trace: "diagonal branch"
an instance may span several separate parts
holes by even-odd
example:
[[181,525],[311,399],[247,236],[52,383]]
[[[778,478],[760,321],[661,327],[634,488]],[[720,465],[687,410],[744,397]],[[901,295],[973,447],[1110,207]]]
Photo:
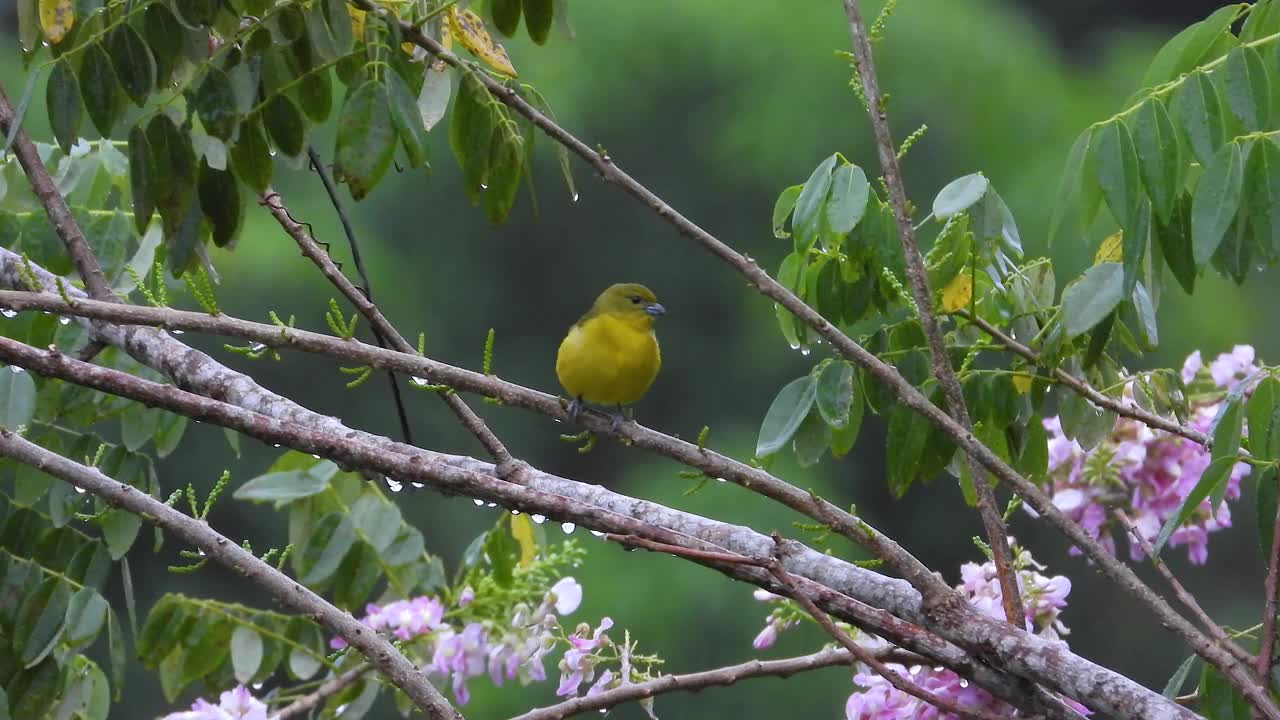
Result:
[[[385,347],[384,340],[403,353],[416,354],[416,350],[385,317],[373,302],[372,295],[362,291],[352,283],[302,225],[293,219],[278,193],[269,190],[261,200],[288,235],[294,239],[305,257],[311,260],[332,283],[370,323],[380,347]],[[440,396],[465,428],[472,433],[500,467],[517,470],[512,455],[480,417],[460,397],[446,392]],[[326,177],[317,165],[322,178]],[[335,207],[339,207],[334,196]],[[347,222],[344,215],[344,228]]]
[[[1256,671],[1259,683],[1266,685],[1270,684],[1272,660],[1276,642],[1277,602],[1278,585],[1280,585],[1280,509],[1277,509],[1273,522],[1271,546],[1269,550],[1267,575],[1264,584],[1266,596],[1264,600],[1260,650],[1256,660]],[[1259,482],[1277,482],[1277,478],[1273,475],[1261,478]]]
[[363,664],[355,668],[335,676],[322,683],[316,690],[298,698],[269,716],[271,720],[284,720],[305,715],[328,699],[340,693],[348,687],[361,679],[373,669],[373,665]]
[[[24,130],[19,128],[13,142],[12,149],[29,181],[33,190],[43,205],[51,223],[66,246],[90,296],[102,301],[115,301],[115,296],[107,282],[99,264],[71,213],[66,203],[44,165],[34,144]],[[14,116],[14,111],[2,87],[0,87],[0,136],[7,136],[14,122],[21,123],[21,119]]]
[[[492,475],[493,467],[470,461],[465,467],[449,464],[448,456],[421,450],[414,453],[390,452],[362,441],[354,430],[337,436],[308,425],[283,421],[115,370],[79,362],[54,350],[38,350],[16,341],[0,338],[0,361],[53,377],[232,429],[266,442],[329,458],[346,467],[371,469],[409,483],[420,482],[448,494],[486,499],[499,504],[612,533],[641,536],[668,544],[713,551],[731,549],[741,555],[757,556],[777,545],[773,540],[743,528],[713,522],[592,487],[592,502],[536,488],[541,484],[562,492],[574,483],[533,475],[528,487],[502,481]],[[845,593],[843,589],[868,591],[882,602],[893,597],[884,593],[897,582],[820,554],[798,543],[786,542],[785,564],[805,593],[833,613],[908,650],[919,653],[970,678],[1003,699],[1021,707],[1038,700],[1026,696],[1026,688],[933,634]],[[978,615],[954,626],[946,625],[939,629],[997,656],[991,659],[1085,703],[1125,717],[1159,718],[1190,717],[1161,697],[1119,675],[1072,655],[1063,643],[1050,642]],[[774,589],[766,571],[740,564],[703,563],[731,577]],[[895,604],[898,612],[920,618],[919,597]],[[840,591],[806,578],[810,574],[836,583]]]
[[[558,720],[593,711],[605,712],[624,703],[643,700],[676,691],[695,692],[711,687],[731,686],[743,680],[765,677],[788,678],[797,674],[825,668],[851,665],[855,660],[847,650],[827,648],[811,654],[776,660],[753,660],[737,665],[699,672],[679,675],[665,675],[645,682],[628,684],[590,696],[572,698],[556,705],[537,709],[515,716],[510,720]],[[892,662],[900,660],[910,662],[911,658],[898,658],[903,653],[895,647],[875,652],[878,658]]]
[[[894,214],[905,262],[906,274],[916,306],[918,318],[929,347],[933,373],[938,381],[951,414],[964,431],[971,432],[972,424],[960,384],[953,369],[942,332],[932,309],[932,295],[910,215],[905,188],[875,69],[870,39],[855,0],[844,0],[853,46],[853,54],[865,96],[887,191]],[[1021,627],[1026,621],[1008,539],[1007,527],[997,506],[994,491],[986,481],[986,474],[975,456],[966,453],[966,460],[976,497],[976,502],[996,569],[1006,618],[1011,624]]]
[[[1280,720],[1280,711],[1249,678],[1250,671],[1218,646],[1149,587],[1123,562],[1116,558],[1057,507],[1041,489],[1011,467],[905,379],[896,370],[866,350],[762,270],[752,258],[742,255],[698,226],[614,164],[607,154],[595,151],[526,102],[515,90],[481,72],[476,76],[494,97],[531,121],[540,130],[594,167],[605,181],[613,183],[745,277],[752,286],[811,327],[839,353],[864,369],[900,402],[942,430],[959,449],[973,457],[1035,510],[1043,519],[1084,551],[1106,577],[1147,607],[1162,625],[1176,632],[1197,654],[1223,672],[1254,704],[1268,706],[1267,719]],[[916,587],[930,588],[923,596],[932,616],[940,617],[964,612],[954,594],[944,590],[916,570],[903,576]],[[467,68],[467,64],[411,24],[399,20],[404,40],[423,48],[453,67]],[[819,520],[858,543],[867,541],[853,529],[840,525],[841,515],[830,515]],[[396,22],[388,10],[368,0],[349,0],[355,6]],[[898,558],[886,558],[896,573],[915,569],[914,565],[897,565]]]
[[[312,145],[308,145],[307,152],[312,167],[319,178],[331,203],[339,219],[357,269],[363,284],[360,291],[372,304],[373,300],[373,290],[364,265],[362,255],[349,218],[342,205],[332,181],[325,169],[319,154]],[[387,373],[391,390],[401,428],[403,440],[406,444],[414,444],[407,413],[398,380],[395,373]],[[386,347],[386,337],[375,328],[374,337],[380,347]],[[278,198],[278,194],[269,190],[262,200],[265,204],[272,195]]]
[[0,454],[31,466],[101,498],[112,505],[132,512],[200,549],[209,557],[239,574],[243,578],[270,592],[280,603],[303,615],[314,618],[332,632],[342,637],[433,720],[462,720],[461,716],[435,688],[424,673],[383,637],[297,582],[214,530],[206,523],[186,515],[126,484],[111,479],[94,468],[77,463],[23,439],[9,429],[0,428]]

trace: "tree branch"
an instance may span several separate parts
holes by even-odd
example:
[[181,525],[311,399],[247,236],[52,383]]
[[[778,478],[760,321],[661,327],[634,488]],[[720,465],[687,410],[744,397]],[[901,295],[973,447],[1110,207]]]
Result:
[[768,567],[771,573],[783,587],[785,595],[790,597],[812,616],[822,629],[862,663],[870,668],[897,689],[942,710],[970,720],[1002,720],[1002,716],[962,706],[924,689],[887,666],[866,649],[859,645],[846,633],[835,625],[827,614],[820,609],[803,593],[799,592],[780,562],[774,562]]
[[209,557],[269,592],[282,604],[305,616],[314,618],[330,631],[342,637],[397,687],[401,689],[427,716],[436,720],[461,720],[461,716],[435,688],[421,671],[385,638],[219,533],[203,522],[181,513],[135,488],[107,477],[96,469],[77,463],[23,439],[7,428],[0,428],[0,454],[31,466],[139,516],[203,551]]
[[[480,72],[477,77],[494,97],[531,121],[538,128],[591,165],[607,180],[641,202],[683,235],[695,241],[743,275],[753,287],[811,327],[845,358],[856,363],[893,394],[897,401],[925,417],[962,450],[972,456],[1085,553],[1108,578],[1147,607],[1163,627],[1173,630],[1201,657],[1222,671],[1238,688],[1251,673],[1147,586],[1128,566],[1114,557],[1063,512],[1033,483],[1026,479],[923,395],[894,369],[862,347],[763,271],[754,260],[733,250],[685,217],[615,165],[607,154],[596,152],[525,101],[516,90]],[[935,625],[943,616],[965,612],[952,593],[941,588],[912,565],[901,566],[889,558],[889,565],[916,587],[930,588],[923,598]],[[403,38],[427,50],[447,64],[465,69],[467,64],[409,23],[399,21]],[[844,512],[835,509],[836,514],[817,518],[861,545],[867,539],[859,537],[856,529],[840,525]],[[1269,704],[1268,720],[1280,720],[1280,712],[1256,687],[1240,688],[1252,700]],[[368,0],[348,0],[357,7],[394,21],[388,10]],[[829,504],[824,503],[823,512],[831,512]],[[872,551],[876,557],[885,557],[884,553]]]
[[[740,554],[758,556],[776,543],[747,529],[717,523],[593,487],[594,504],[555,492],[574,489],[574,483],[531,472],[529,487],[498,480],[482,463],[447,464],[449,456],[424,451],[402,454],[363,443],[355,431],[333,436],[310,425],[286,422],[108,368],[85,364],[52,350],[40,350],[0,337],[0,360],[48,377],[54,377],[242,432],[259,440],[326,457],[348,467],[371,469],[406,482],[421,482],[445,493],[485,499],[499,504],[617,534],[642,536],[669,544],[721,552],[727,545]],[[927,631],[816,581],[802,579],[801,572],[828,579],[852,591],[858,588],[883,601],[891,600],[894,581],[818,553],[802,545],[785,543],[787,567],[798,577],[793,580],[821,606],[903,648],[928,656],[1021,708],[1028,703],[1025,688]],[[940,627],[941,632],[964,637],[965,642],[995,653],[993,660],[1082,701],[1125,717],[1154,719],[1192,716],[1169,712],[1168,701],[1117,674],[1072,655],[1062,643],[1050,642],[978,615],[972,622]],[[708,563],[726,575],[771,589],[775,586],[767,572],[746,566]],[[900,612],[920,618],[919,597],[897,603]],[[552,493],[535,488],[539,485],[555,488]],[[697,536],[715,537],[717,545]]]
[[[19,127],[12,145],[12,150],[24,171],[34,192],[44,207],[51,223],[66,247],[91,297],[105,301],[116,300],[99,264],[40,157],[37,149],[25,131]],[[7,136],[14,122],[21,123],[21,118],[14,118],[14,111],[2,87],[0,87],[0,136]]]
[[[1256,660],[1257,681],[1265,687],[1270,685],[1271,660],[1274,653],[1277,615],[1277,594],[1280,581],[1280,508],[1278,508],[1273,523],[1273,533],[1268,562],[1268,570],[1264,585],[1266,595],[1263,612],[1260,650]],[[1274,483],[1278,480],[1273,476],[1269,480]],[[1268,480],[1265,476],[1258,481],[1263,482]]]
[[321,684],[316,690],[297,699],[270,715],[270,720],[283,720],[304,715],[324,702],[329,698],[341,692],[362,678],[374,667],[368,664],[364,664],[333,677]]
[[[385,347],[384,340],[403,353],[416,354],[416,350],[385,317],[373,302],[372,295],[363,292],[353,284],[315,240],[309,234],[304,226],[293,219],[278,193],[270,190],[263,197],[262,202],[285,231],[298,245],[303,255],[315,263],[324,275],[352,304],[369,322],[380,347]],[[499,467],[517,469],[513,456],[485,423],[461,398],[453,394],[442,394],[441,398],[468,431],[477,439]],[[329,185],[323,170],[318,170],[328,189]],[[346,218],[339,209],[344,227],[348,227]],[[336,207],[338,198],[331,195]],[[355,248],[354,237],[348,236]]]
[[[697,692],[708,687],[731,686],[742,680],[764,677],[788,678],[797,674],[830,667],[851,665],[855,659],[846,650],[827,648],[811,654],[778,660],[753,660],[737,665],[682,675],[666,675],[644,682],[624,685],[592,696],[572,698],[556,705],[537,709],[515,716],[510,720],[559,720],[592,711],[606,711],[624,703],[641,700],[676,691]],[[891,660],[900,652],[897,647],[877,652],[877,657]]]
[[[933,374],[938,381],[951,414],[964,432],[972,432],[972,422],[966,406],[962,389],[953,369],[942,332],[932,309],[933,301],[910,213],[903,179],[876,74],[871,43],[855,0],[844,0],[856,65],[864,91],[888,196],[893,210],[904,257],[906,274],[916,306],[917,315],[929,348]],[[1022,628],[1026,621],[1003,516],[997,506],[994,491],[986,481],[986,473],[974,455],[966,454],[966,460],[976,497],[976,503],[997,572],[1003,608],[1008,622]]]

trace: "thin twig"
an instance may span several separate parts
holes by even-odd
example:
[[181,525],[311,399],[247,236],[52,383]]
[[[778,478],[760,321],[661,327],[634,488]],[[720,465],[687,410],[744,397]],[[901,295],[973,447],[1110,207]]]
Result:
[[[918,317],[929,348],[933,375],[938,381],[951,414],[966,433],[972,431],[972,422],[965,403],[963,391],[954,371],[942,332],[932,309],[933,300],[909,211],[904,182],[877,77],[870,39],[855,0],[843,0],[852,42],[853,54],[867,103],[885,184],[894,213],[904,257],[906,274],[916,306]],[[966,454],[966,460],[975,493],[977,506],[997,573],[1005,616],[1010,624],[1020,627],[1026,622],[1005,523],[985,471],[974,455]]]
[[[41,202],[54,228],[66,247],[81,277],[90,296],[95,299],[106,301],[117,300],[88,244],[83,233],[75,222],[66,203],[44,165],[35,146],[24,129],[19,128],[12,145],[12,150],[24,171],[34,192]],[[0,87],[0,136],[7,136],[13,123],[22,121],[14,117],[14,111],[2,87]]]
[[204,552],[206,556],[234,571],[251,583],[270,592],[278,601],[304,616],[313,617],[331,632],[343,638],[430,717],[436,720],[461,720],[461,716],[434,687],[425,674],[383,637],[297,582],[214,530],[208,524],[179,512],[126,483],[115,481],[93,468],[75,462],[25,440],[7,428],[0,428],[0,454],[40,470],[145,519]]
[[[753,660],[742,664],[682,675],[666,675],[644,682],[627,684],[586,697],[575,697],[556,705],[535,709],[511,718],[511,720],[560,720],[592,711],[607,711],[624,703],[641,700],[676,691],[697,692],[708,687],[731,686],[742,680],[764,677],[788,678],[797,674],[825,668],[851,665],[855,660],[847,650],[827,648],[811,654],[776,660]],[[909,661],[910,658],[896,658],[901,651],[895,648],[876,651],[876,656],[889,661]]]
[[1219,641],[1227,650],[1244,662],[1251,662],[1253,657],[1233,641],[1202,607],[1191,593],[1183,586],[1163,560],[1154,553],[1154,549],[1123,510],[1117,508],[1113,514],[1138,545],[1157,571],[1170,587],[1174,594],[1215,639]]
[[[384,339],[400,352],[416,355],[416,350],[392,325],[373,302],[371,296],[363,292],[352,283],[319,244],[310,236],[305,227],[291,216],[279,193],[269,190],[263,197],[262,201],[288,235],[294,239],[305,257],[311,260],[331,282],[369,322],[381,348]],[[463,425],[480,443],[506,475],[506,479],[517,480],[521,466],[483,420],[459,397],[452,393],[443,393],[441,398]]]
[[[307,150],[311,165],[320,179],[332,206],[338,216],[363,285],[360,290],[371,303],[373,303],[373,289],[365,268],[359,246],[349,219],[318,153],[312,145],[308,145]],[[401,429],[403,441],[407,444],[414,445],[407,413],[395,372],[388,372],[387,374]],[[373,327],[373,334],[379,347],[387,347],[386,339],[379,329]]]
[[605,534],[605,539],[612,542],[616,542],[628,548],[641,548],[656,552],[666,553],[701,562],[713,562],[748,565],[760,567],[768,567],[771,563],[770,559],[759,558],[729,553],[692,549],[651,540],[631,535],[611,534]]
[[[1110,555],[1104,547],[1057,507],[1041,489],[1018,472],[936,406],[897,371],[848,337],[830,322],[767,274],[753,258],[740,254],[685,217],[643,185],[617,167],[605,152],[597,152],[525,101],[516,90],[480,72],[476,76],[494,97],[529,120],[534,125],[594,168],[603,180],[610,182],[641,202],[683,235],[695,241],[740,273],[754,288],[812,328],[845,358],[861,366],[900,402],[943,431],[965,453],[976,456],[983,466],[1024,500],[1040,516],[1082,550],[1109,579],[1145,605],[1163,627],[1173,630],[1200,656],[1223,672],[1238,687],[1252,671],[1242,666],[1152,590],[1127,565]],[[924,604],[934,619],[963,613],[970,624],[983,622],[955,601],[955,594],[934,584],[902,556],[886,557],[883,551],[870,550],[874,556],[885,558],[888,565],[918,588],[925,587]],[[400,21],[403,38],[424,49],[447,64],[465,70],[468,64],[410,24]],[[827,502],[806,513],[860,544],[868,541],[846,524],[843,511],[833,510]],[[387,9],[368,0],[349,0],[353,6],[395,20]],[[1270,704],[1257,687],[1242,690],[1257,700]],[[1152,693],[1151,702],[1167,707],[1168,701]],[[1280,720],[1280,709],[1271,708],[1268,720]]]
[[[1273,533],[1268,562],[1268,569],[1264,585],[1266,594],[1262,622],[1260,650],[1256,660],[1257,681],[1265,687],[1270,686],[1271,682],[1270,674],[1272,657],[1274,652],[1277,615],[1277,595],[1280,578],[1280,507],[1278,507],[1273,524]],[[1276,483],[1278,478],[1271,476],[1270,481]],[[1259,482],[1268,480],[1265,475]]]
[[859,645],[846,633],[835,625],[827,614],[820,609],[803,593],[799,592],[780,562],[776,561],[769,565],[769,570],[786,592],[784,594],[792,598],[838,643],[856,657],[858,661],[866,665],[899,690],[944,711],[973,720],[1001,720],[1004,716],[962,706],[922,688],[881,662],[871,651]]
[[270,720],[282,720],[303,715],[317,707],[331,697],[341,692],[362,678],[372,670],[373,666],[368,664],[364,664],[333,677],[323,683],[314,691],[296,699],[270,716]]

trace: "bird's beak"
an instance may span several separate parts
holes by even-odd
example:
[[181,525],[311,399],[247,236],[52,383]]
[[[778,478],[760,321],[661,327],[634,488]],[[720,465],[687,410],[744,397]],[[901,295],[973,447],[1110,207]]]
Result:
[[645,307],[645,312],[654,317],[657,317],[665,315],[666,311],[662,305],[658,303],[653,303]]

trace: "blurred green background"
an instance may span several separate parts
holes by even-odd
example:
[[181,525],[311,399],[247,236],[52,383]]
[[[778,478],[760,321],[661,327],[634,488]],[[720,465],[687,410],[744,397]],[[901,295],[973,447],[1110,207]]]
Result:
[[[506,379],[555,392],[554,354],[561,335],[605,285],[622,280],[649,284],[670,311],[658,328],[664,351],[664,371],[636,414],[646,425],[689,438],[709,424],[711,446],[740,458],[749,458],[759,422],[777,389],[818,360],[789,351],[776,329],[772,307],[725,267],[629,198],[574,164],[580,199],[569,198],[548,140],[537,140],[537,212],[526,193],[505,226],[493,227],[465,199],[442,126],[434,132],[433,172],[392,175],[358,206],[345,195],[382,308],[407,337],[426,332],[428,355],[478,369],[486,332],[496,330],[495,372]],[[546,94],[562,124],[590,144],[601,143],[622,167],[714,235],[773,269],[788,249],[770,233],[769,214],[778,191],[805,178],[821,158],[837,150],[866,167],[875,167],[868,124],[847,84],[848,30],[837,2],[704,2],[570,3],[575,39],[556,34],[545,49],[517,40],[507,45],[522,78]],[[931,128],[904,161],[908,191],[922,205],[951,178],[980,169],[990,177],[1017,217],[1029,256],[1052,255],[1060,287],[1090,261],[1097,239],[1048,248],[1043,240],[1067,148],[1081,128],[1116,111],[1165,37],[1221,3],[903,0],[878,50],[879,71],[899,140],[925,122]],[[686,562],[647,553],[624,553],[577,531],[591,553],[576,574],[587,590],[577,621],[609,615],[677,673],[755,658],[750,642],[767,612],[744,587]],[[794,515],[734,486],[714,483],[690,498],[674,463],[604,442],[586,456],[556,439],[563,428],[526,412],[474,403],[517,455],[548,471],[767,531],[790,531]],[[980,557],[967,539],[980,531],[952,481],[917,487],[901,502],[891,502],[882,479],[883,424],[870,417],[853,455],[806,471],[785,460],[774,467],[779,476],[839,503],[855,503],[866,518],[955,582],[960,564]],[[1159,689],[1187,652],[1131,599],[1107,585],[1054,534],[1018,513],[1012,531],[1054,573],[1068,574],[1075,586],[1065,620],[1074,650]],[[331,289],[264,211],[252,208],[238,250],[213,254],[225,281],[219,295],[225,312],[262,320],[268,307],[319,330]],[[1177,366],[1193,348],[1212,354],[1249,341],[1272,363],[1280,356],[1271,313],[1278,295],[1267,275],[1254,275],[1242,290],[1214,277],[1191,300],[1171,283],[1160,308],[1162,349],[1134,366]],[[220,340],[187,338],[272,389],[363,429],[394,435],[399,431],[383,377],[348,392],[334,363],[299,355],[253,362],[221,350]],[[847,670],[837,670],[658,700],[662,717],[838,717],[851,687]],[[1256,623],[1263,592],[1249,499],[1233,506],[1237,527],[1213,536],[1208,567],[1191,568],[1177,551],[1171,563],[1215,618],[1237,628]],[[242,460],[231,458],[220,430],[193,424],[182,446],[163,466],[164,488],[210,485],[225,466],[242,482],[264,470],[276,451],[247,441]],[[496,517],[467,500],[408,490],[398,498],[451,569],[467,543]],[[132,557],[141,608],[170,588],[270,606],[271,602],[213,566],[193,576],[169,576],[173,545],[156,557],[140,542]],[[277,185],[290,209],[343,259],[349,252],[315,175],[277,163]],[[407,391],[415,438],[426,447],[461,453],[482,452],[433,396]],[[211,517],[214,527],[259,547],[284,544],[284,517],[225,497]],[[502,717],[554,701],[555,682],[497,690],[478,677],[465,713],[472,718]],[[150,717],[167,709],[152,675],[132,674],[122,717]],[[0,58],[0,78],[12,98],[25,82],[14,48],[12,3],[0,3],[8,50]],[[767,658],[807,652],[825,641],[814,628],[786,633]],[[41,107],[27,121],[38,137],[49,138]],[[328,156],[333,138],[321,131],[311,140]],[[835,543],[834,553],[857,558],[849,546]],[[617,715],[640,717],[632,706]]]

